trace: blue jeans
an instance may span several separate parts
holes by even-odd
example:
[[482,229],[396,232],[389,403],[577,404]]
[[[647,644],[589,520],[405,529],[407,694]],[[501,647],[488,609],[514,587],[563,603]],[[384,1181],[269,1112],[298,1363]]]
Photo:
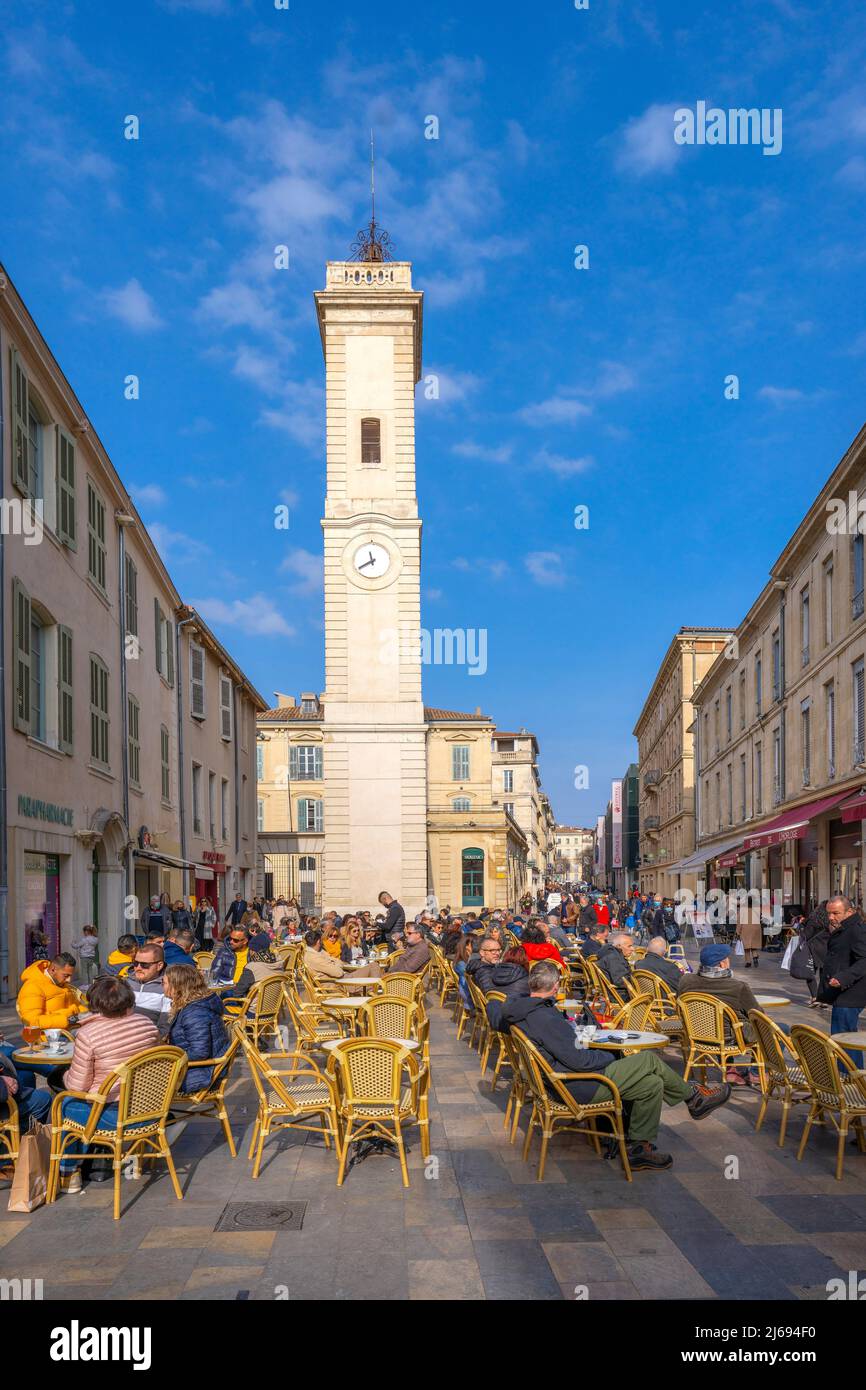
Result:
[[[831,1013],[831,1024],[830,1029],[831,1035],[840,1033],[853,1032],[859,1031],[860,1008],[843,1008],[833,1005]],[[854,1064],[859,1069],[863,1069],[863,1052],[846,1049]]]
[[[88,1153],[88,1146],[77,1139],[68,1144],[65,1151],[66,1156],[60,1163],[61,1174],[68,1174],[76,1169],[78,1161]],[[91,1103],[74,1099],[63,1100],[62,1111],[63,1117],[72,1119],[81,1124],[86,1124],[91,1112]],[[118,1118],[118,1107],[116,1103],[106,1105],[100,1115],[99,1128],[112,1129],[116,1127]],[[126,1127],[125,1134],[137,1129],[146,1128],[146,1123]],[[105,1157],[106,1151],[100,1148],[96,1154]]]
[[[42,1122],[47,1120],[53,1098],[52,1093],[46,1089],[41,1091],[36,1089],[36,1078],[34,1071],[17,1067],[18,1091],[15,1097],[19,1113],[19,1122],[22,1132],[26,1130],[31,1116]],[[0,1046],[0,1051],[10,1059],[15,1049],[14,1045],[4,1044]]]

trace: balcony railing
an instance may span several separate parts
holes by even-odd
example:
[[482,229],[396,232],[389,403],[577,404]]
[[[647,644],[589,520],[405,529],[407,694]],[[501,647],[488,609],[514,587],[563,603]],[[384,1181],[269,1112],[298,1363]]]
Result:
[[411,262],[331,262],[327,264],[326,289],[348,288],[369,289],[382,288],[387,290],[402,289],[411,290]]

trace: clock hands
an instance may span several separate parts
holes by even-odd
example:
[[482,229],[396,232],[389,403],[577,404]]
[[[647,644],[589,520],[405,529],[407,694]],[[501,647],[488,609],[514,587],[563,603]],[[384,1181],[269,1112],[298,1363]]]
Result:
[[367,562],[358,565],[357,567],[359,571],[370,566],[371,565],[375,565],[375,559],[371,555]]

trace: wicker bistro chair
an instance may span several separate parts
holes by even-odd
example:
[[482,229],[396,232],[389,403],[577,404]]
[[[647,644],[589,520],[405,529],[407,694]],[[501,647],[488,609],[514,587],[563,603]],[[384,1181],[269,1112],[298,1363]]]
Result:
[[[469,1041],[470,1047],[474,1047],[477,1039],[479,1054],[481,1058],[485,1057],[490,1028],[486,1010],[486,998],[469,974],[465,974],[465,978],[473,1007],[472,1022],[472,1027]],[[482,1073],[485,1068],[482,1064]]]
[[[524,1162],[528,1159],[534,1127],[538,1125],[542,1134],[537,1180],[543,1180],[549,1141],[555,1132],[562,1130],[585,1133],[601,1156],[601,1138],[610,1139],[610,1133],[601,1133],[597,1127],[597,1120],[604,1116],[609,1120],[620,1154],[626,1178],[630,1182],[632,1177],[626,1146],[621,1098],[617,1087],[604,1073],[558,1073],[551,1068],[535,1046],[520,1029],[511,1028],[511,1036],[517,1047],[527,1086],[527,1097],[532,1107],[523,1150]],[[610,1089],[610,1098],[597,1102],[580,1103],[572,1096],[565,1083],[570,1080],[594,1081]]]
[[[322,1133],[326,1149],[330,1147],[332,1137],[339,1153],[339,1122],[337,1108],[337,1092],[332,1078],[324,1073],[307,1053],[297,1051],[263,1054],[258,1051],[250,1037],[238,1028],[238,1035],[246,1057],[258,1099],[258,1107],[247,1158],[254,1159],[252,1178],[258,1179],[265,1142],[273,1130],[296,1129]],[[273,1064],[289,1060],[302,1063],[302,1069],[295,1066],[286,1070]]]
[[[654,1002],[652,997],[648,992],[632,998],[617,1014],[614,1018],[611,1028],[616,1030],[647,1031],[655,1031],[654,1024]],[[625,1045],[622,1050],[625,1056],[636,1050]]]
[[[410,1186],[402,1131],[404,1124],[414,1122],[420,1125],[422,1156],[429,1155],[429,1122],[421,1107],[419,1064],[413,1055],[398,1043],[387,1039],[360,1038],[347,1040],[331,1052],[327,1066],[337,1083],[338,1109],[341,1124],[338,1186],[343,1185],[350,1143],[367,1139],[380,1139],[397,1143],[404,1188]],[[403,1073],[408,1072],[408,1085]]]
[[679,995],[678,1004],[683,1026],[683,1045],[685,1064],[683,1080],[688,1081],[692,1068],[697,1068],[701,1074],[701,1080],[705,1082],[708,1067],[720,1068],[723,1078],[727,1069],[737,1063],[753,1065],[758,1068],[763,1091],[763,1059],[756,1045],[745,1042],[742,1022],[733,1010],[716,996],[695,991]]
[[771,1098],[777,1093],[781,1094],[783,1107],[778,1146],[784,1146],[790,1106],[812,1100],[812,1092],[804,1070],[791,1045],[789,1038],[767,1014],[759,1010],[750,1010],[749,1018],[764,1065],[762,1095],[762,1101],[755,1129],[756,1133],[761,1129]]
[[215,951],[198,951],[193,957],[196,967],[204,974],[209,970],[215,957]]
[[320,1049],[325,1042],[342,1039],[352,1030],[352,1022],[347,1013],[328,1010],[327,1006],[321,1006],[302,1002],[293,982],[285,982],[285,1004],[295,1032],[298,1050],[307,1053]]
[[255,1047],[258,1048],[261,1038],[269,1036],[281,1041],[279,1029],[279,1019],[285,1005],[285,991],[287,980],[284,973],[265,977],[250,989],[239,1017],[245,1029],[251,1037]]
[[395,996],[423,1006],[426,987],[423,972],[419,974],[396,972],[383,975],[381,981],[382,990],[385,995]]
[[177,1095],[172,1102],[172,1111],[178,1115],[218,1118],[222,1126],[231,1155],[235,1159],[237,1153],[225,1105],[225,1093],[240,1046],[240,1030],[235,1029],[227,1050],[221,1057],[195,1063],[190,1069],[194,1074],[199,1068],[212,1067],[213,1071],[210,1083],[198,1090]]
[[390,1039],[417,1039],[422,1017],[418,1004],[398,996],[379,995],[366,1001],[357,1012],[359,1029],[365,1036]]
[[0,1158],[7,1157],[13,1164],[18,1158],[20,1143],[20,1133],[19,1114],[16,1101],[10,1095],[5,1103],[8,1115],[0,1118]]
[[[153,1047],[136,1055],[110,1073],[96,1093],[63,1091],[54,1096],[51,1113],[51,1145],[47,1199],[49,1203],[56,1200],[60,1176],[60,1164],[71,1142],[80,1141],[92,1148],[107,1150],[112,1155],[114,1168],[114,1218],[119,1220],[121,1167],[125,1157],[161,1157],[166,1161],[176,1197],[181,1201],[182,1195],[165,1130],[175,1095],[187,1070],[188,1058],[182,1049],[165,1045]],[[92,1103],[90,1116],[84,1123],[62,1116],[62,1102],[69,1098]],[[100,1118],[106,1105],[113,1104],[108,1094],[120,1082],[117,1126],[111,1129],[100,1127]]]
[[603,1001],[610,1012],[615,1013],[623,1009],[628,1002],[628,995],[617,989],[591,957],[586,962],[587,968],[596,1000]]
[[[482,1077],[486,1069],[492,1048],[496,1046],[498,1051],[491,1081],[491,1092],[495,1090],[503,1063],[510,1066],[512,1071],[512,1085],[506,1108],[505,1127],[508,1128],[512,1104],[516,1097],[516,1092],[523,1089],[518,1057],[513,1044],[509,1047],[509,1035],[494,1028],[488,1017],[488,1028],[486,1049],[482,1057]],[[507,997],[502,991],[490,990],[485,996],[485,1006],[493,1001],[504,1002]],[[519,1106],[515,1114],[519,1114]]]
[[797,1154],[798,1161],[802,1159],[812,1126],[816,1122],[831,1122],[838,1135],[835,1178],[842,1180],[846,1138],[851,1122],[854,1128],[860,1153],[866,1153],[866,1137],[862,1121],[866,1115],[866,1073],[857,1069],[846,1051],[829,1036],[807,1025],[794,1025],[791,1030],[791,1040],[811,1091],[811,1104]]

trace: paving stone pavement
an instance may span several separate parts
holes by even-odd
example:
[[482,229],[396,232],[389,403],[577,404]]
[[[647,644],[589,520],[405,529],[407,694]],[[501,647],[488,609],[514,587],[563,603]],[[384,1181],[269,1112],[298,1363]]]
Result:
[[[779,1108],[772,1105],[762,1133],[754,1135],[757,1094],[739,1089],[729,1104],[699,1125],[681,1108],[666,1111],[660,1142],[674,1154],[674,1169],[663,1173],[637,1173],[627,1185],[618,1163],[600,1161],[584,1138],[567,1134],[552,1140],[544,1183],[536,1182],[537,1141],[526,1164],[521,1159],[522,1139],[510,1147],[502,1123],[508,1085],[492,1093],[475,1055],[431,994],[431,1148],[438,1163],[425,1169],[416,1132],[410,1132],[410,1189],[402,1189],[397,1159],[375,1155],[355,1166],[337,1190],[335,1160],[316,1136],[296,1133],[269,1142],[260,1180],[252,1182],[246,1151],[254,1110],[252,1086],[241,1069],[230,1093],[230,1111],[240,1156],[232,1161],[217,1125],[195,1120],[174,1148],[185,1200],[177,1202],[164,1169],[122,1186],[123,1217],[112,1221],[110,1182],[27,1215],[9,1213],[0,1187],[0,1277],[42,1278],[46,1299],[137,1300],[338,1299],[342,1300],[625,1299],[825,1299],[827,1281],[866,1267],[866,1159],[849,1146],[843,1182],[834,1180],[835,1145],[831,1136],[816,1128],[802,1163],[794,1159],[803,1121],[795,1115],[784,1150],[777,1147]],[[227,1232],[214,1229],[228,1201],[306,1201],[301,1231]],[[786,1022],[807,1021],[827,1027],[827,1015],[804,1008],[805,988],[779,972],[779,957],[764,955],[759,971],[742,974],[756,989],[788,994],[798,1001],[778,1013]],[[0,1026],[15,1037],[14,1010],[0,1010]],[[665,1057],[676,1067],[680,1054],[669,1050]]]

